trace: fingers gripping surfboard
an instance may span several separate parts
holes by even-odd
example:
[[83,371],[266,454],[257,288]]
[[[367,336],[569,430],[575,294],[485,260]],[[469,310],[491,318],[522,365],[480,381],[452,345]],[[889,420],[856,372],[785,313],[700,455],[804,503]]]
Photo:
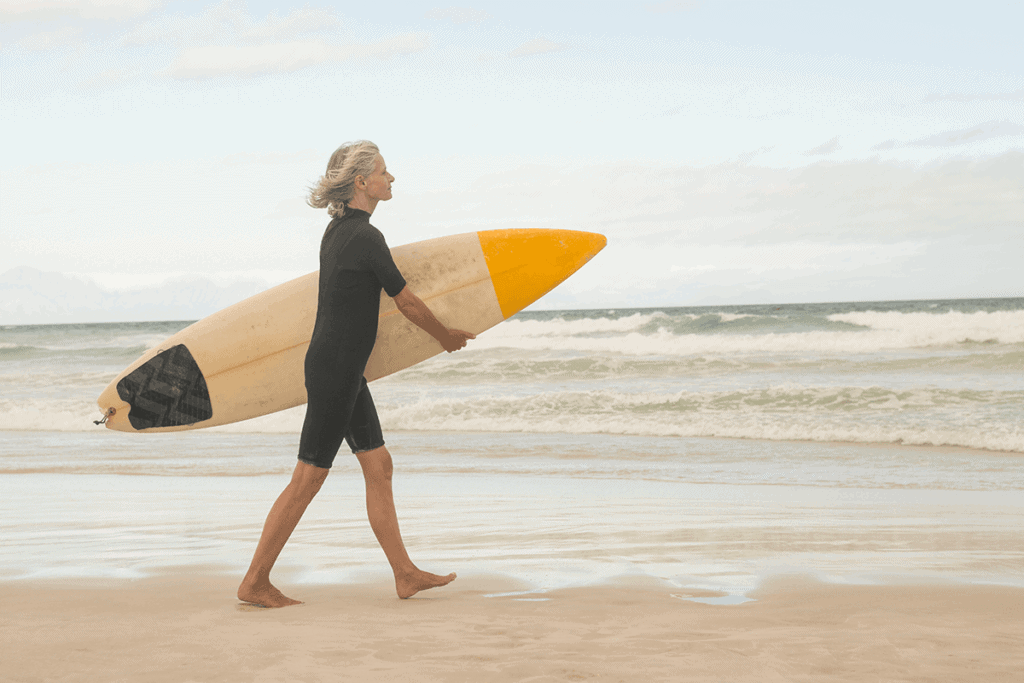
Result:
[[[235,304],[185,328],[142,356],[115,378],[97,400],[108,428],[128,432],[157,432],[187,430],[233,423],[306,403],[303,363],[316,315],[318,272],[313,272]],[[409,285],[446,326],[480,334],[540,298],[578,270],[606,245],[606,238],[599,234],[572,230],[514,229],[475,232],[433,239],[393,248],[391,253]],[[404,369],[444,351],[438,342],[402,316],[391,298],[382,292],[376,343],[364,373],[368,382]]]

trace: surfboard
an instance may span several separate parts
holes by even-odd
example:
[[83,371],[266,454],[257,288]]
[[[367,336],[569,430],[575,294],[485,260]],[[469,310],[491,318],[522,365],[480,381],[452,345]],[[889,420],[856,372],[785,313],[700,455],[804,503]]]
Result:
[[[318,270],[246,299],[194,323],[143,354],[112,381],[97,399],[106,428],[128,432],[161,432],[197,429],[237,422],[305,404],[304,361],[317,312]],[[578,270],[607,244],[604,235],[581,231],[546,229],[508,229],[459,234],[395,247],[390,252],[410,287],[446,326],[480,334],[537,300]],[[391,298],[382,292],[377,339],[363,376],[370,382],[409,367],[444,351],[438,342],[403,316]]]

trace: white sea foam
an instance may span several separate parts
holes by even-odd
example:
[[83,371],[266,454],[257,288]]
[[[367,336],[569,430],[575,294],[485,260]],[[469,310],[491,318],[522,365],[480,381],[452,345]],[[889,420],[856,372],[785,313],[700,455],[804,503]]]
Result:
[[[641,328],[655,321],[669,321],[669,316],[662,311],[645,314],[639,313],[619,318],[585,318],[570,320],[559,318],[548,320],[513,319],[489,331],[487,335],[501,338],[544,337],[556,336],[565,337],[598,333],[627,333]],[[687,315],[683,317],[692,319],[697,316]]]
[[98,428],[91,421],[100,419],[101,415],[98,408],[94,402],[80,399],[53,399],[45,400],[29,398],[15,401],[0,399],[0,431],[87,431]]
[[[384,430],[604,434],[651,436],[710,436],[776,440],[837,441],[949,445],[1024,453],[1024,428],[1014,420],[1014,412],[1024,399],[1020,392],[955,391],[926,389],[898,392],[880,387],[806,387],[794,385],[747,391],[669,394],[604,391],[555,392],[522,396],[485,395],[460,398],[424,398],[400,404],[378,404]],[[95,431],[101,429],[92,423],[101,416],[94,403],[82,400],[0,401],[0,431]],[[212,429],[217,432],[250,433],[299,433],[304,415],[304,407]]]
[[[89,398],[53,399],[26,398],[14,401],[0,398],[0,431],[36,431],[87,432],[98,431],[106,428],[95,425],[94,421],[101,419],[102,414],[94,400]],[[211,431],[218,431],[242,433],[300,433],[306,407],[300,407],[238,423],[211,428]]]
[[[764,332],[708,334],[697,331],[675,331],[671,323],[680,317],[663,314],[638,314],[617,319],[549,320],[510,321],[480,336],[473,346],[478,349],[511,348],[535,351],[562,350],[589,353],[667,356],[797,353],[846,355],[953,345],[971,342],[1024,343],[1024,310],[969,313],[950,312],[943,314],[928,313],[870,312],[830,315],[829,320],[858,326],[862,329],[777,332],[766,326]],[[754,317],[718,313],[722,321]]]
[[[642,394],[623,395],[612,392],[573,392],[516,398],[478,397],[471,400],[433,399],[382,409],[381,416],[385,429],[487,432],[559,433],[751,438],[755,439],[949,445],[1024,453],[1024,428],[1006,420],[997,398],[972,396],[967,392],[931,392],[924,390],[899,394],[879,388],[850,388],[838,391],[791,386],[762,391],[703,395],[684,392],[675,396]],[[886,419],[885,415],[899,413],[899,420]],[[1021,397],[1002,398],[1020,403]],[[989,402],[988,411],[978,405]]]
[[63,353],[81,351],[113,351],[154,348],[164,341],[169,335],[149,333],[145,334],[122,335],[115,337],[67,339],[55,335],[41,339],[37,339],[27,344],[23,344],[8,342],[0,342],[0,349],[22,349],[28,351],[42,351],[54,353]]
[[867,327],[874,331],[893,334],[902,339],[904,344],[915,346],[958,343],[969,341],[979,342],[994,341],[1005,344],[1024,343],[1024,311],[981,311],[970,313],[951,311],[941,314],[918,312],[906,312],[892,311],[880,312],[868,311],[829,315],[830,320]]
[[[937,328],[929,331],[894,330],[839,332],[821,331],[785,333],[719,335],[677,334],[663,330],[646,334],[632,332],[614,337],[584,337],[560,335],[553,332],[545,335],[503,335],[483,336],[474,342],[474,348],[481,349],[511,348],[534,351],[573,351],[583,353],[622,354],[653,356],[730,355],[743,354],[808,354],[850,355],[951,345],[970,339],[959,332]],[[1024,343],[1016,334],[1003,334],[976,341],[998,340],[1007,343]]]

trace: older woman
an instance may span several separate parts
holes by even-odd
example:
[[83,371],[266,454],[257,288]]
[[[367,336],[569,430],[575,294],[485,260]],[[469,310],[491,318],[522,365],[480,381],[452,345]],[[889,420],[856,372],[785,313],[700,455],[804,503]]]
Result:
[[394,177],[389,173],[377,146],[367,140],[343,145],[331,156],[326,173],[311,192],[308,203],[315,208],[326,208],[332,217],[321,243],[317,317],[305,362],[307,410],[300,440],[298,461],[290,482],[271,509],[249,569],[238,590],[238,599],[268,607],[280,607],[300,603],[283,594],[270,583],[269,573],[294,528],[326,478],[343,439],[360,461],[365,480],[367,511],[372,528],[393,570],[399,598],[407,598],[420,591],[450,583],[456,574],[441,576],[419,570],[408,556],[399,529],[391,485],[393,463],[384,442],[377,414],[363,373],[376,339],[380,294],[383,289],[407,318],[436,338],[448,353],[463,348],[475,335],[445,327],[409,288],[394,262],[382,234],[368,221],[378,202],[391,200]]

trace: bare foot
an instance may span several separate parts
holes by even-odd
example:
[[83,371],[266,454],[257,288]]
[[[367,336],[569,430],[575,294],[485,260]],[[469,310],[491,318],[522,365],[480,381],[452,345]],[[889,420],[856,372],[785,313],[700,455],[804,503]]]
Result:
[[410,597],[421,591],[446,585],[453,581],[456,577],[456,573],[451,573],[445,576],[442,576],[418,570],[413,571],[413,572],[396,577],[396,590],[399,597],[405,599]]
[[237,591],[238,600],[268,608],[279,608],[303,603],[300,601],[292,599],[284,595],[268,581],[251,584],[244,581]]

